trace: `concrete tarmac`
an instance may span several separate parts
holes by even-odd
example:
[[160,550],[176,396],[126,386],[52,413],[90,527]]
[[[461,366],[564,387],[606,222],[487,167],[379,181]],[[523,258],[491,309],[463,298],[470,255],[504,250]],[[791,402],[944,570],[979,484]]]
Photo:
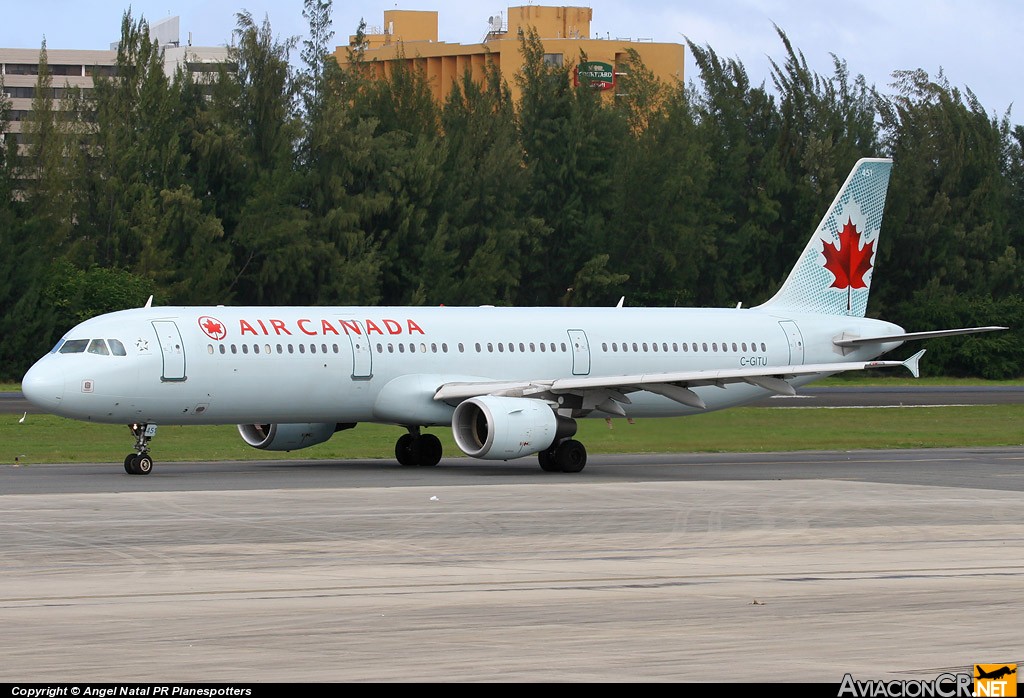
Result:
[[942,672],[969,671],[973,663],[1024,663],[1018,623],[1024,612],[1024,448],[928,450],[594,457],[580,475],[542,473],[532,459],[493,464],[451,457],[435,468],[404,468],[382,461],[159,464],[151,477],[125,476],[119,464],[0,467],[0,682],[323,682],[839,682],[847,672],[857,680],[933,679]]

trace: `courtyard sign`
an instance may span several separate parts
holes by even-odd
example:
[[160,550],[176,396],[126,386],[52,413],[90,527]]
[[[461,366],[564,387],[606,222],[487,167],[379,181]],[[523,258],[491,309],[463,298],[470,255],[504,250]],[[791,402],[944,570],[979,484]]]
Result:
[[589,61],[579,65],[576,72],[576,83],[602,90],[607,90],[614,87],[615,79],[615,74],[612,65],[608,63],[595,61]]

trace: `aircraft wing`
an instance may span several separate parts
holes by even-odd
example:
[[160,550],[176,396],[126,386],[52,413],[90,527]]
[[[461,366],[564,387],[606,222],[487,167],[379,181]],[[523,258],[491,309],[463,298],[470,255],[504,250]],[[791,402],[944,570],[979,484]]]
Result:
[[646,391],[662,395],[683,404],[702,409],[706,407],[705,402],[691,388],[705,386],[724,386],[731,383],[748,383],[782,395],[795,395],[795,389],[787,380],[798,376],[877,368],[906,367],[916,378],[923,350],[904,361],[841,362],[754,368],[673,372],[610,376],[585,376],[544,380],[462,382],[447,383],[439,387],[434,396],[435,400],[453,402],[486,395],[543,399],[556,399],[558,395],[571,394],[581,395],[584,399],[584,407],[598,409],[616,414],[625,414],[617,403],[630,404],[627,392]]

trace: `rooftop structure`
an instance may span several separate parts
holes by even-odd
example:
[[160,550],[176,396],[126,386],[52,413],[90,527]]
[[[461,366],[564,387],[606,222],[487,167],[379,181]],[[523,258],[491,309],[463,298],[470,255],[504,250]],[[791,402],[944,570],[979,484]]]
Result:
[[[646,66],[661,80],[683,79],[684,46],[680,44],[616,38],[591,38],[590,33],[593,10],[588,7],[544,6],[527,5],[508,8],[506,15],[491,16],[486,19],[484,39],[479,43],[469,44],[441,42],[438,38],[438,12],[432,11],[389,10],[384,12],[384,26],[368,29],[363,39],[364,60],[377,78],[388,78],[398,62],[424,70],[436,101],[444,100],[453,85],[468,70],[475,79],[482,79],[488,62],[498,67],[508,82],[514,99],[519,97],[518,86],[512,78],[522,69],[523,60],[519,46],[522,35],[533,28],[543,44],[546,61],[558,66],[571,64],[581,69],[580,76],[598,88],[614,94],[615,79],[625,61],[629,49],[634,49]],[[348,47],[339,47],[334,54],[340,66],[348,64],[350,50],[356,48],[357,36],[351,36]],[[581,53],[587,57],[587,65],[579,66]]]

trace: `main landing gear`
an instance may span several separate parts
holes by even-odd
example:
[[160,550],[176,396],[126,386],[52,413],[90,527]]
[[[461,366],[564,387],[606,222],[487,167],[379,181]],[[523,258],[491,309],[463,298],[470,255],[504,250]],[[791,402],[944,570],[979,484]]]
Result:
[[409,432],[398,439],[396,444],[395,451],[396,458],[402,466],[434,466],[438,464],[442,456],[442,444],[437,436],[427,433],[421,434],[418,427],[410,427]]
[[135,452],[127,455],[124,460],[124,468],[126,473],[134,475],[147,475],[151,473],[153,466],[153,462],[149,454],[149,443],[156,431],[156,424],[129,424],[130,429],[135,439]]
[[543,471],[551,472],[578,473],[584,469],[587,459],[587,454],[584,444],[574,439],[565,439],[538,453],[538,461]]

